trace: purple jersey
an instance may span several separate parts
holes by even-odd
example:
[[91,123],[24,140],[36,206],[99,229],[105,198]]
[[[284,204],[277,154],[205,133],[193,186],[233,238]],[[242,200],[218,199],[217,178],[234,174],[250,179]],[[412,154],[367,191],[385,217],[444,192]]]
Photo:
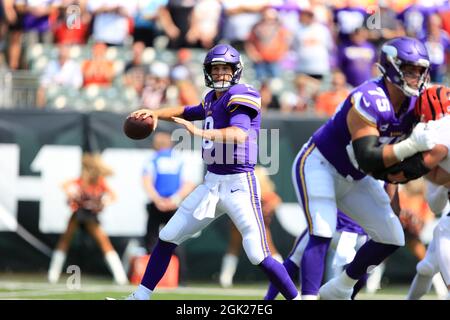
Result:
[[343,44],[338,47],[338,59],[340,68],[346,76],[348,83],[355,87],[372,78],[372,68],[377,59],[376,56],[376,48],[369,42],[365,42],[361,44],[355,44],[349,41]]
[[402,22],[406,30],[407,34],[415,37],[420,39],[426,35],[427,31],[427,20],[430,15],[436,12],[437,7],[427,7],[420,5],[411,5],[398,15],[398,19]]
[[361,7],[347,7],[343,8],[335,9],[333,13],[334,17],[334,21],[338,29],[338,33],[340,41],[345,41],[349,39],[349,35],[359,28],[364,26],[365,21],[367,16],[367,13],[365,9]]
[[257,162],[257,152],[258,150],[257,139],[261,123],[260,107],[261,103],[261,98],[259,92],[250,86],[245,84],[236,84],[227,91],[217,100],[214,89],[209,92],[198,106],[190,106],[186,107],[183,115],[186,120],[204,120],[204,129],[221,129],[231,126],[231,120],[238,109],[242,110],[250,116],[250,126],[247,131],[248,136],[245,142],[240,144],[227,144],[203,139],[202,148],[202,155],[204,160],[207,165],[207,170],[216,174],[232,174],[252,171]]
[[352,219],[340,211],[338,209],[337,218],[337,223],[336,230],[340,232],[344,231],[349,232],[356,233],[360,235],[366,235],[366,233],[362,227],[356,222]]
[[352,107],[365,122],[374,127],[379,131],[379,145],[392,144],[404,139],[409,135],[417,121],[414,112],[415,97],[405,99],[401,112],[396,116],[393,105],[388,98],[388,91],[382,77],[367,81],[353,90],[346,99],[337,109],[336,113],[320,128],[316,131],[312,137],[312,141],[324,156],[336,169],[339,173],[345,177],[349,176],[358,181],[367,175],[354,166],[347,151],[347,147],[351,145],[351,136],[347,124],[347,114]]
[[450,36],[446,32],[442,30],[439,37],[438,41],[434,40],[435,41],[431,41],[426,37],[422,38],[421,40],[425,45],[427,49],[429,55],[430,61],[430,72],[432,73],[437,71],[443,65],[445,70],[445,59],[446,55],[450,50]]

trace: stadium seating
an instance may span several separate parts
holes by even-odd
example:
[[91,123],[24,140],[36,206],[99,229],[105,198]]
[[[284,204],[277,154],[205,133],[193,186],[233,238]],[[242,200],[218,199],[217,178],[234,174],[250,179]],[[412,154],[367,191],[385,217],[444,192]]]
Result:
[[[94,110],[101,110],[119,112],[125,112],[139,105],[140,98],[132,88],[126,88],[123,82],[123,77],[125,66],[132,58],[132,49],[128,46],[122,47],[108,47],[106,54],[107,58],[114,61],[115,78],[111,88],[104,88],[92,86],[86,89],[81,89],[73,95],[74,90],[70,91],[52,86],[47,90],[48,108],[71,109],[83,111]],[[27,47],[26,54],[26,62],[32,72],[37,75],[41,75],[50,60],[57,59],[58,50],[56,45],[36,43]],[[155,61],[160,61],[172,66],[178,63],[177,51],[166,49],[167,41],[163,36],[155,42],[155,46],[145,48],[142,57],[144,63],[149,65]],[[204,87],[204,77],[202,65],[205,52],[204,49],[190,49],[190,61],[185,63],[192,75],[195,85],[199,88]],[[296,72],[283,70],[280,78],[271,81],[271,87],[274,93],[278,95],[282,93],[295,93],[294,81]],[[70,48],[70,58],[79,63],[91,57],[93,42],[85,45],[75,45]],[[242,58],[245,70],[242,81],[258,88],[261,84],[257,78],[251,61],[244,52]],[[176,101],[176,97],[171,97],[170,101]]]

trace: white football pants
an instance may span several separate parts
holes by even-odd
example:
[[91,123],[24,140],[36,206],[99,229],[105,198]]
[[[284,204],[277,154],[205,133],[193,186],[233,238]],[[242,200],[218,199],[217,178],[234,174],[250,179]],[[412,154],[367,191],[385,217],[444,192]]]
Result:
[[394,213],[390,205],[390,200],[382,185],[371,176],[367,176],[360,180],[354,180],[350,177],[346,178],[339,174],[336,170],[313,144],[307,142],[297,156],[292,169],[294,185],[299,201],[303,206],[310,234],[322,237],[332,238],[336,228],[337,220],[337,208],[353,219],[368,233],[369,237],[376,242],[401,246],[405,244],[403,229],[398,218]]
[[266,238],[263,218],[260,201],[260,187],[257,178],[253,172],[225,175],[219,175],[207,171],[204,182],[195,189],[182,203],[172,218],[160,232],[159,236],[161,240],[173,243],[178,245],[203,229],[222,214],[227,213],[243,237],[243,247],[251,263],[258,266],[270,253]]

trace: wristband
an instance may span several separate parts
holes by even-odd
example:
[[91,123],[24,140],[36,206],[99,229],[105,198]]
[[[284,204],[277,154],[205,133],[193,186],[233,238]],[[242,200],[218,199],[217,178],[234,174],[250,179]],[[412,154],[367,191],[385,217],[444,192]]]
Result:
[[416,146],[412,140],[408,138],[400,142],[393,145],[393,151],[396,157],[399,161],[403,161],[404,159],[413,155],[418,152],[417,151]]

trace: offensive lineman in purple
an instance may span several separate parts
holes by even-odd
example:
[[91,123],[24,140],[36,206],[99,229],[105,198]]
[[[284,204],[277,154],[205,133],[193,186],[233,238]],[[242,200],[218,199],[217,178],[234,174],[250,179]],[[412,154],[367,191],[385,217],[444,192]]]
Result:
[[[338,172],[345,177],[349,176],[357,180],[361,179],[367,174],[355,168],[349,157],[346,147],[350,142],[351,138],[347,123],[347,115],[350,109],[355,108],[359,113],[363,115],[366,121],[378,129],[380,133],[379,144],[392,144],[405,138],[412,130],[417,121],[414,114],[415,96],[405,100],[401,108],[404,111],[398,116],[393,112],[391,112],[390,106],[376,101],[387,101],[388,94],[383,77],[377,79],[368,81],[357,88],[349,95],[332,118],[313,135],[312,140],[320,151],[330,163],[334,165]],[[335,139],[331,141],[328,137],[333,136]]]
[[[404,235],[400,222],[391,208],[389,197],[379,182],[373,178],[383,177],[383,173],[396,163],[413,161],[422,175],[427,172],[423,165],[423,159],[412,157],[418,152],[432,149],[435,144],[434,138],[426,139],[425,128],[416,124],[417,120],[414,115],[414,105],[418,95],[424,90],[429,72],[430,63],[426,48],[419,40],[407,37],[399,37],[385,43],[381,50],[379,67],[383,77],[368,81],[353,90],[347,98],[338,108],[334,116],[315,133],[298,154],[293,166],[293,177],[308,223],[310,238],[303,255],[301,264],[302,280],[302,299],[317,299],[318,293],[322,299],[349,299],[356,283],[372,266],[376,266],[399,247],[404,245]],[[332,236],[336,228],[336,213],[338,207],[364,228],[371,238],[357,252],[355,257],[346,270],[319,289],[324,269],[324,258]]]

